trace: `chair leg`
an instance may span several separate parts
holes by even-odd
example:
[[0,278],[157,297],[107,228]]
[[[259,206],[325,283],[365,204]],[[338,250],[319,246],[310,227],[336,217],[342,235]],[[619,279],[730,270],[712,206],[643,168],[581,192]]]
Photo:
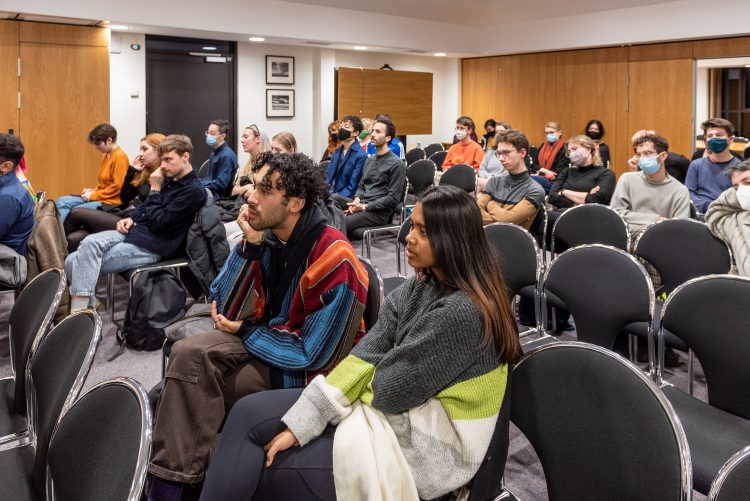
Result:
[[694,354],[692,350],[689,350],[688,355],[688,392],[692,397],[694,389]]
[[638,340],[636,336],[629,334],[628,337],[629,359],[635,364],[637,362],[638,344]]
[[107,278],[106,293],[107,309],[109,316],[111,322],[114,322],[114,297],[115,279],[115,275],[112,273],[108,273]]
[[402,276],[401,259],[401,246],[399,242],[397,242],[396,245],[397,270],[397,276]]
[[370,233],[365,234],[366,251],[366,255],[367,259],[370,259],[371,255],[372,237]]

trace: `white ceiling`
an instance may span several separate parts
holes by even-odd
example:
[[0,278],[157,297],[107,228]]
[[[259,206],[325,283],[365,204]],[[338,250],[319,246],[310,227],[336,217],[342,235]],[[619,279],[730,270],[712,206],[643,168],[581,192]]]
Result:
[[522,22],[627,8],[663,3],[668,0],[657,1],[651,0],[566,0],[562,1],[546,0],[518,0],[511,2],[507,0],[396,0],[357,1],[347,0],[286,0],[287,2],[330,7],[365,12],[398,16],[446,23],[480,27],[487,27],[516,22]]

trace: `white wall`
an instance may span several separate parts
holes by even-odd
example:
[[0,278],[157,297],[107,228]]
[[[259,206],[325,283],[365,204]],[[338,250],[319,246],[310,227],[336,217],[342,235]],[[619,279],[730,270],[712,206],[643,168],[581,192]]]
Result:
[[[118,142],[131,160],[137,155],[139,147],[139,140],[146,135],[146,76],[145,35],[129,33],[128,34],[112,33],[110,60],[110,123],[118,130]],[[137,43],[142,47],[137,52],[129,47],[132,43]],[[131,93],[137,93],[139,97],[131,97]]]
[[[317,160],[321,156],[327,140],[326,127],[333,120],[335,95],[334,74],[336,66],[351,67],[379,68],[386,62],[396,70],[429,72],[433,74],[433,109],[432,134],[407,136],[407,149],[413,148],[418,141],[424,144],[450,140],[460,107],[460,75],[458,59],[388,54],[242,42],[237,44],[238,124],[237,144],[231,146],[237,151],[240,166],[248,160],[239,142],[242,129],[253,123],[267,130],[270,137],[279,132],[288,131],[295,135],[299,150]],[[120,53],[111,53],[110,98],[110,121],[117,128],[120,143],[131,158],[136,155],[139,139],[145,135],[146,110],[145,57],[145,35],[113,33],[113,49],[119,45]],[[266,55],[294,56],[295,60],[295,84],[290,86],[265,84],[265,59]],[[295,116],[291,118],[266,118],[266,92],[267,88],[287,88],[295,90]],[[142,47],[140,51],[132,51],[129,45],[137,41]],[[139,98],[130,98],[131,90],[138,90]]]
[[385,53],[377,53],[336,50],[335,63],[337,67],[361,67],[369,69],[379,69],[387,62],[394,70],[428,72],[433,73],[432,128],[432,134],[407,136],[407,150],[416,146],[417,142],[421,143],[423,147],[432,142],[443,142],[452,140],[455,123],[460,111],[460,61],[455,58],[451,58],[427,56],[413,56]]

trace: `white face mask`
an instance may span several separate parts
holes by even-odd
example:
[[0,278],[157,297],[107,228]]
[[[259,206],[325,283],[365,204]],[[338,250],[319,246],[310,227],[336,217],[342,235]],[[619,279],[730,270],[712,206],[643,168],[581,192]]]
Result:
[[460,129],[456,129],[455,131],[455,135],[458,140],[463,140],[467,135],[467,131]]
[[750,211],[750,185],[743,184],[738,186],[736,193],[738,201],[743,210]]

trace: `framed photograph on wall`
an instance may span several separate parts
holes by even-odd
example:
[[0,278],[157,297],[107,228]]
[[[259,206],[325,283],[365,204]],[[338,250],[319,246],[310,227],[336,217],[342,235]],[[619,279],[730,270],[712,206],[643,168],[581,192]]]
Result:
[[266,118],[291,118],[295,116],[295,91],[292,89],[266,89]]
[[290,85],[294,84],[294,57],[286,56],[282,56],[266,55],[266,84],[286,84]]

